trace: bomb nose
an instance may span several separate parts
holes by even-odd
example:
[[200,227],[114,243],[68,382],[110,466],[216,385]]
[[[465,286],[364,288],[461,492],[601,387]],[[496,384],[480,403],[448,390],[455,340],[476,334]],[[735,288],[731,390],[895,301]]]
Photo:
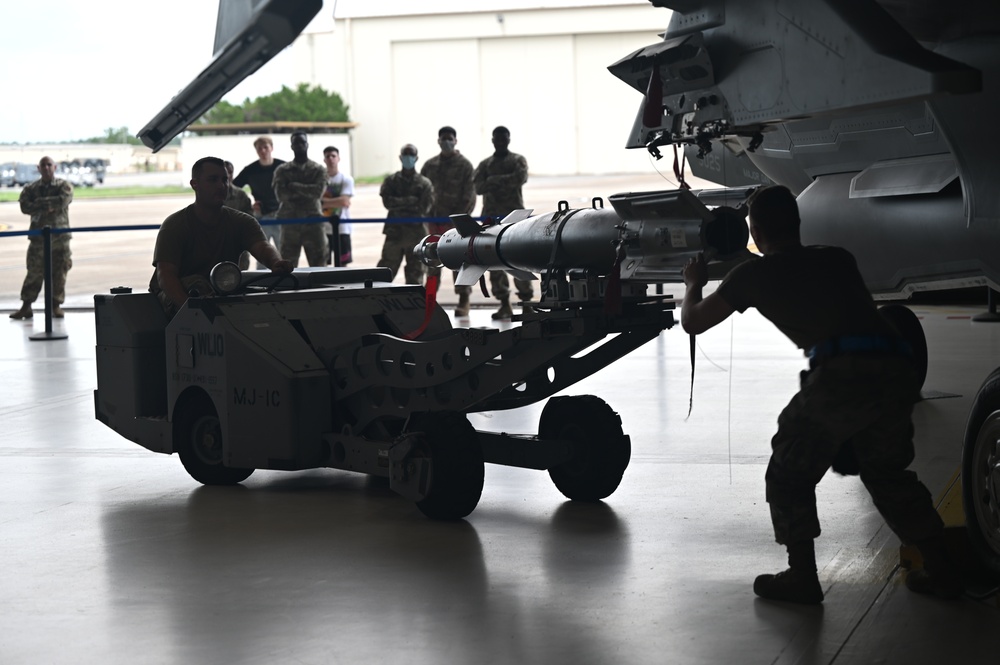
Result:
[[444,267],[438,255],[438,247],[439,235],[428,235],[417,244],[414,249],[414,253],[418,260],[430,267],[439,268]]

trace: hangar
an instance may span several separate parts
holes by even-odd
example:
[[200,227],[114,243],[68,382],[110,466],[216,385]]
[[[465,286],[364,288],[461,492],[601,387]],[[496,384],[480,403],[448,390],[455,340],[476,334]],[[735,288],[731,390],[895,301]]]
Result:
[[[29,342],[24,326],[8,326],[3,356],[13,379],[6,384],[5,568],[17,574],[6,577],[4,656],[13,662],[53,661],[338,662],[662,662],[991,662],[998,650],[997,605],[986,587],[950,604],[910,594],[901,584],[899,546],[855,479],[827,477],[818,496],[825,533],[816,546],[826,601],[821,608],[796,608],[754,599],[749,583],[755,574],[784,567],[784,553],[771,542],[762,480],[774,418],[793,389],[804,360],[798,351],[752,312],[700,338],[693,410],[686,419],[689,363],[686,341],[672,330],[572,390],[605,396],[618,412],[633,443],[633,459],[619,490],[602,503],[565,502],[540,472],[490,467],[483,501],[473,516],[458,523],[432,523],[380,484],[337,472],[263,472],[238,488],[194,487],[175,461],[129,446],[91,420],[93,321],[86,314],[65,319],[72,341],[59,347]],[[996,359],[998,329],[971,321],[979,306],[917,305],[931,350],[924,400],[915,408],[917,471],[949,511],[964,425],[976,389]],[[530,430],[539,415],[533,408],[477,414],[477,425],[503,433]]]

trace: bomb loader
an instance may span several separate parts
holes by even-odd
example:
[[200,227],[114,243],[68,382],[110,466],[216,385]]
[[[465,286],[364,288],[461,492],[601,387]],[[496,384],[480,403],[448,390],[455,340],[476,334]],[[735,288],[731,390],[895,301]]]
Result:
[[[722,259],[746,253],[746,221],[731,209],[711,211],[689,191],[612,196],[613,210],[571,210],[564,204],[541,222],[520,211],[505,223],[507,234],[484,228],[480,240],[495,234],[494,250],[516,256],[518,244],[548,242],[551,259],[543,271],[545,294],[508,329],[453,328],[445,311],[427,300],[423,287],[391,285],[387,269],[308,268],[282,276],[220,264],[211,275],[216,297],[190,298],[169,322],[153,294],[118,292],[96,295],[97,361],[96,417],[128,439],[158,453],[177,453],[192,478],[205,484],[237,484],[257,469],[295,470],[328,467],[388,478],[390,486],[433,519],[458,519],[470,514],[481,498],[485,462],[547,470],[560,491],[572,500],[601,500],[615,491],[629,462],[631,443],[616,412],[598,396],[551,397],[542,412],[536,436],[475,431],[467,413],[515,408],[543,400],[616,361],[675,324],[671,299],[647,294],[648,282],[678,280],[681,266],[693,252],[705,250]],[[656,267],[654,280],[635,269],[642,262]]]

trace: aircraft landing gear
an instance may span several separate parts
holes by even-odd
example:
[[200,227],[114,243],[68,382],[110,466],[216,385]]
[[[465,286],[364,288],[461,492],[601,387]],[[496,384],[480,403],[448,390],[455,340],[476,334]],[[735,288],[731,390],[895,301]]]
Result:
[[992,572],[1000,575],[1000,368],[992,372],[981,387],[975,398],[966,430],[962,466],[963,501],[969,538],[975,555]]
[[920,322],[916,315],[906,306],[895,304],[879,307],[879,313],[894,326],[899,333],[910,346],[912,350],[914,365],[918,378],[918,387],[922,389],[926,378],[928,365],[928,353],[926,339]]

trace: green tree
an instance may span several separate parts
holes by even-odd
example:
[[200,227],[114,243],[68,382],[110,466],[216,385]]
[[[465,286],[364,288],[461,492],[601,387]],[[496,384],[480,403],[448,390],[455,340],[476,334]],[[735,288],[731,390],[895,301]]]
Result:
[[305,83],[301,83],[294,89],[284,86],[277,92],[251,100],[247,98],[242,104],[236,105],[223,101],[217,103],[199,119],[197,124],[228,124],[250,122],[302,121],[323,122],[349,121],[349,108],[338,93],[328,91],[319,86],[312,87]]
[[128,127],[110,127],[105,129],[102,136],[87,138],[80,142],[87,143],[112,144],[120,144],[141,145],[141,141],[130,133]]

